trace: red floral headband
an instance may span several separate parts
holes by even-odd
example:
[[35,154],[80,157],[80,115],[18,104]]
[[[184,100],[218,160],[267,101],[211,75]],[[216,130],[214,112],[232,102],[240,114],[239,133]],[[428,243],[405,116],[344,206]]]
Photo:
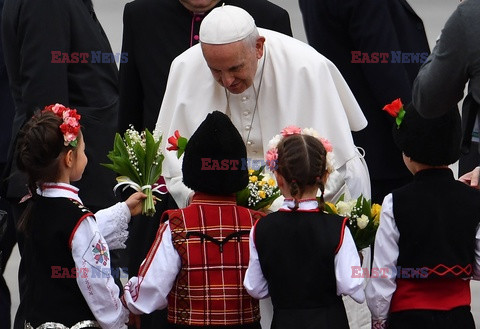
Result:
[[49,105],[44,108],[43,112],[50,111],[57,115],[59,117],[63,119],[63,123],[59,127],[63,135],[64,139],[64,145],[67,146],[69,145],[76,148],[78,142],[77,138],[80,130],[80,126],[79,122],[81,115],[77,113],[76,109],[71,109],[61,104],[57,103],[53,105]]

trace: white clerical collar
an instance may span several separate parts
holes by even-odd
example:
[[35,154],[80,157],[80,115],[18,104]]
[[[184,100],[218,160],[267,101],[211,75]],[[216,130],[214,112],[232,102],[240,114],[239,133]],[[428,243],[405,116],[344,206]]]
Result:
[[79,189],[72,185],[64,183],[44,183],[41,188],[43,189],[37,188],[37,194],[41,196],[48,197],[63,197],[73,199],[81,203],[82,203],[79,197],[78,193]]
[[[298,200],[298,207],[297,211],[302,211],[314,210],[318,209],[318,203],[316,199],[306,199],[302,200]],[[295,200],[291,198],[286,198],[283,203],[279,210],[287,211],[291,211],[291,209],[295,207]]]

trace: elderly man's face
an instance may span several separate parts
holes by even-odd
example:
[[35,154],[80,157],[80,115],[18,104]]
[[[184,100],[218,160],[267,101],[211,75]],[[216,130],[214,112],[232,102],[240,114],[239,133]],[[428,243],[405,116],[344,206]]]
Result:
[[208,11],[209,10],[215,6],[220,0],[179,0],[182,5],[189,10],[193,12],[199,13]]
[[215,80],[233,94],[239,94],[243,92],[251,86],[253,82],[257,68],[258,60],[263,56],[263,46],[265,39],[262,37],[258,37],[255,47],[243,41],[236,42],[222,45],[202,44],[202,51],[207,64],[210,69]]

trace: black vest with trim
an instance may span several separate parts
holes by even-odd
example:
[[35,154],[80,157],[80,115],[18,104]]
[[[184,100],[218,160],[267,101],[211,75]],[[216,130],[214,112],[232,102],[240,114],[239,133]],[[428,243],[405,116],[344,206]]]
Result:
[[321,308],[336,303],[341,303],[342,299],[336,293],[336,282],[334,268],[334,260],[337,249],[343,237],[344,222],[342,217],[318,212],[289,212],[279,211],[270,214],[258,221],[255,228],[255,242],[262,271],[268,283],[269,292],[275,309],[302,309]]
[[33,201],[32,208],[31,229],[25,243],[24,255],[27,271],[26,321],[30,322],[32,326],[36,327],[46,322],[54,322],[61,323],[69,327],[80,321],[95,319],[77,284],[76,275],[81,275],[85,273],[77,269],[72,256],[72,251],[70,247],[70,238],[77,225],[86,217],[93,214],[79,203],[66,197],[50,198],[38,196]]
[[397,264],[397,270],[402,269],[401,277],[405,279],[414,278],[465,278],[471,276],[473,268],[476,230],[480,220],[480,192],[454,179],[452,171],[448,169],[429,169],[418,172],[415,176],[413,182],[393,192],[393,212],[396,224],[400,234],[399,243],[399,254]]

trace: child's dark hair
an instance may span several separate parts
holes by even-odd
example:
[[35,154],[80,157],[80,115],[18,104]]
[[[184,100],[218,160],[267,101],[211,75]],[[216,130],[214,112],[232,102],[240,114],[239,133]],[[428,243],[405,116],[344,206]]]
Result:
[[[48,111],[41,112],[37,111],[34,115],[22,128],[18,135],[18,140],[16,146],[16,159],[18,169],[26,173],[28,177],[28,186],[33,199],[37,196],[36,191],[37,186],[41,187],[44,182],[55,182],[58,177],[59,171],[59,155],[64,152],[74,148],[69,145],[64,147],[64,138],[60,127],[64,120],[52,112]],[[18,229],[28,235],[30,228],[31,207],[33,203],[29,202],[19,221]],[[78,137],[81,138],[81,133]]]
[[327,152],[324,146],[320,140],[312,136],[306,135],[292,135],[283,138],[278,145],[278,155],[277,170],[283,177],[290,186],[290,193],[295,200],[295,206],[292,210],[298,209],[298,201],[296,196],[302,196],[306,188],[312,186],[316,186],[320,189],[322,194],[320,198],[319,206],[320,210],[324,210],[324,201],[323,196],[325,187],[322,179],[327,172],[326,163],[327,165]]

